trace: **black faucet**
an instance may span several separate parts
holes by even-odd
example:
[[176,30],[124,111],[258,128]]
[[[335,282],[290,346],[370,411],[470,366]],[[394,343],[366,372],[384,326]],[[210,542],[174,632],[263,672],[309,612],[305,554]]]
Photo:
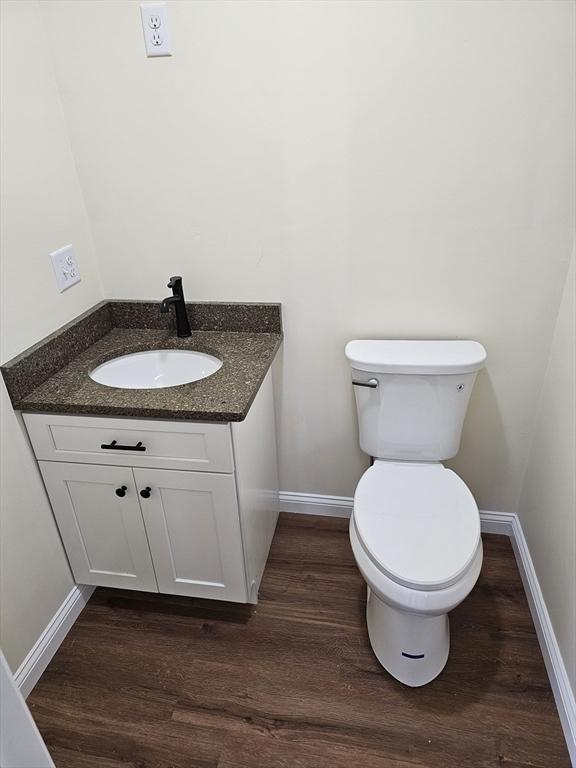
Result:
[[192,334],[187,314],[181,276],[172,276],[167,286],[172,289],[173,295],[162,300],[160,307],[160,313],[168,313],[170,305],[173,304],[175,308],[177,333],[177,337],[188,337]]

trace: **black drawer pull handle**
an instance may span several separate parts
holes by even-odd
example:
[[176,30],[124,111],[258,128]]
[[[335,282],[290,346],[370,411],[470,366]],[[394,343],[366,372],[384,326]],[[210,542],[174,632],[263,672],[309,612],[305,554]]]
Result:
[[120,497],[124,497],[126,494],[127,486],[123,485],[122,487],[116,489],[115,491],[116,495]]
[[141,497],[146,499],[150,498],[151,493],[151,489],[150,487],[146,487],[146,488],[141,490],[140,493]]
[[118,450],[141,451],[146,451],[146,447],[142,445],[142,442],[140,441],[134,446],[118,444],[116,440],[112,440],[110,444],[101,444],[101,449]]

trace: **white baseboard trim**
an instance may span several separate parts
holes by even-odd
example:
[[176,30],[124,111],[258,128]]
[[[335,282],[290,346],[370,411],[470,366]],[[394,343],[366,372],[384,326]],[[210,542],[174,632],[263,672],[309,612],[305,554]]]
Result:
[[74,586],[17,670],[14,676],[15,682],[21,693],[26,698],[35,685],[88,601],[94,590],[94,587],[87,585]]
[[[572,763],[576,767],[576,702],[541,590],[527,543],[517,514],[480,510],[481,532],[500,534],[509,536],[515,555],[548,674]],[[310,515],[351,517],[353,505],[353,498],[327,495],[280,492],[280,510]]]
[[510,536],[522,580],[553,692],[572,764],[576,767],[576,699],[571,687],[566,669],[541,590],[527,542],[518,516],[514,514],[513,530]]
[[352,512],[353,500],[351,497],[330,496],[326,495],[285,492],[280,491],[279,495],[280,507],[282,511],[324,516],[331,516],[349,518]]
[[479,510],[482,533],[488,533],[504,535],[511,537],[513,532],[514,521],[517,519],[517,515],[513,513],[506,513],[487,510]]

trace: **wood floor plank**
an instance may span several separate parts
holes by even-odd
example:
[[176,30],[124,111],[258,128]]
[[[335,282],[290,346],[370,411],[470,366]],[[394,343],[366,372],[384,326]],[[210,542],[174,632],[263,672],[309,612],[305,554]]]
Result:
[[93,713],[85,700],[78,698],[75,704],[58,702],[53,696],[50,700],[42,700],[35,703],[31,710],[36,721],[42,723],[41,731],[50,752],[54,755],[58,754],[60,762],[53,757],[57,768],[74,768],[78,765],[97,766],[108,763],[139,768],[216,768],[221,752],[225,734],[214,730],[182,724],[162,718],[156,721],[149,717],[138,722],[131,718],[120,717],[116,708],[107,713]]
[[351,768],[356,765],[365,768],[422,768],[422,764],[371,754],[370,749],[347,748],[340,745],[323,742],[303,744],[280,742],[274,737],[262,735],[252,736],[234,736],[229,739],[218,764],[218,768]]
[[403,686],[383,670],[371,651],[364,622],[366,590],[350,549],[347,520],[282,514],[269,557],[257,607],[98,588],[29,698],[31,710],[59,768],[345,768],[569,768],[570,764],[547,675],[510,543],[505,537],[484,536],[484,565],[479,582],[467,600],[451,614],[451,653],[444,672],[431,684],[414,690]]

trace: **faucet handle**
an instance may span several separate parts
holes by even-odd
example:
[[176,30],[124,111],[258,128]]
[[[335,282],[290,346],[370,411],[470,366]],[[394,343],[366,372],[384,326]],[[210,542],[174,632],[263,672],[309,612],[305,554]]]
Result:
[[180,276],[172,276],[169,281],[167,285],[168,288],[173,288],[176,281],[182,281],[182,277]]

